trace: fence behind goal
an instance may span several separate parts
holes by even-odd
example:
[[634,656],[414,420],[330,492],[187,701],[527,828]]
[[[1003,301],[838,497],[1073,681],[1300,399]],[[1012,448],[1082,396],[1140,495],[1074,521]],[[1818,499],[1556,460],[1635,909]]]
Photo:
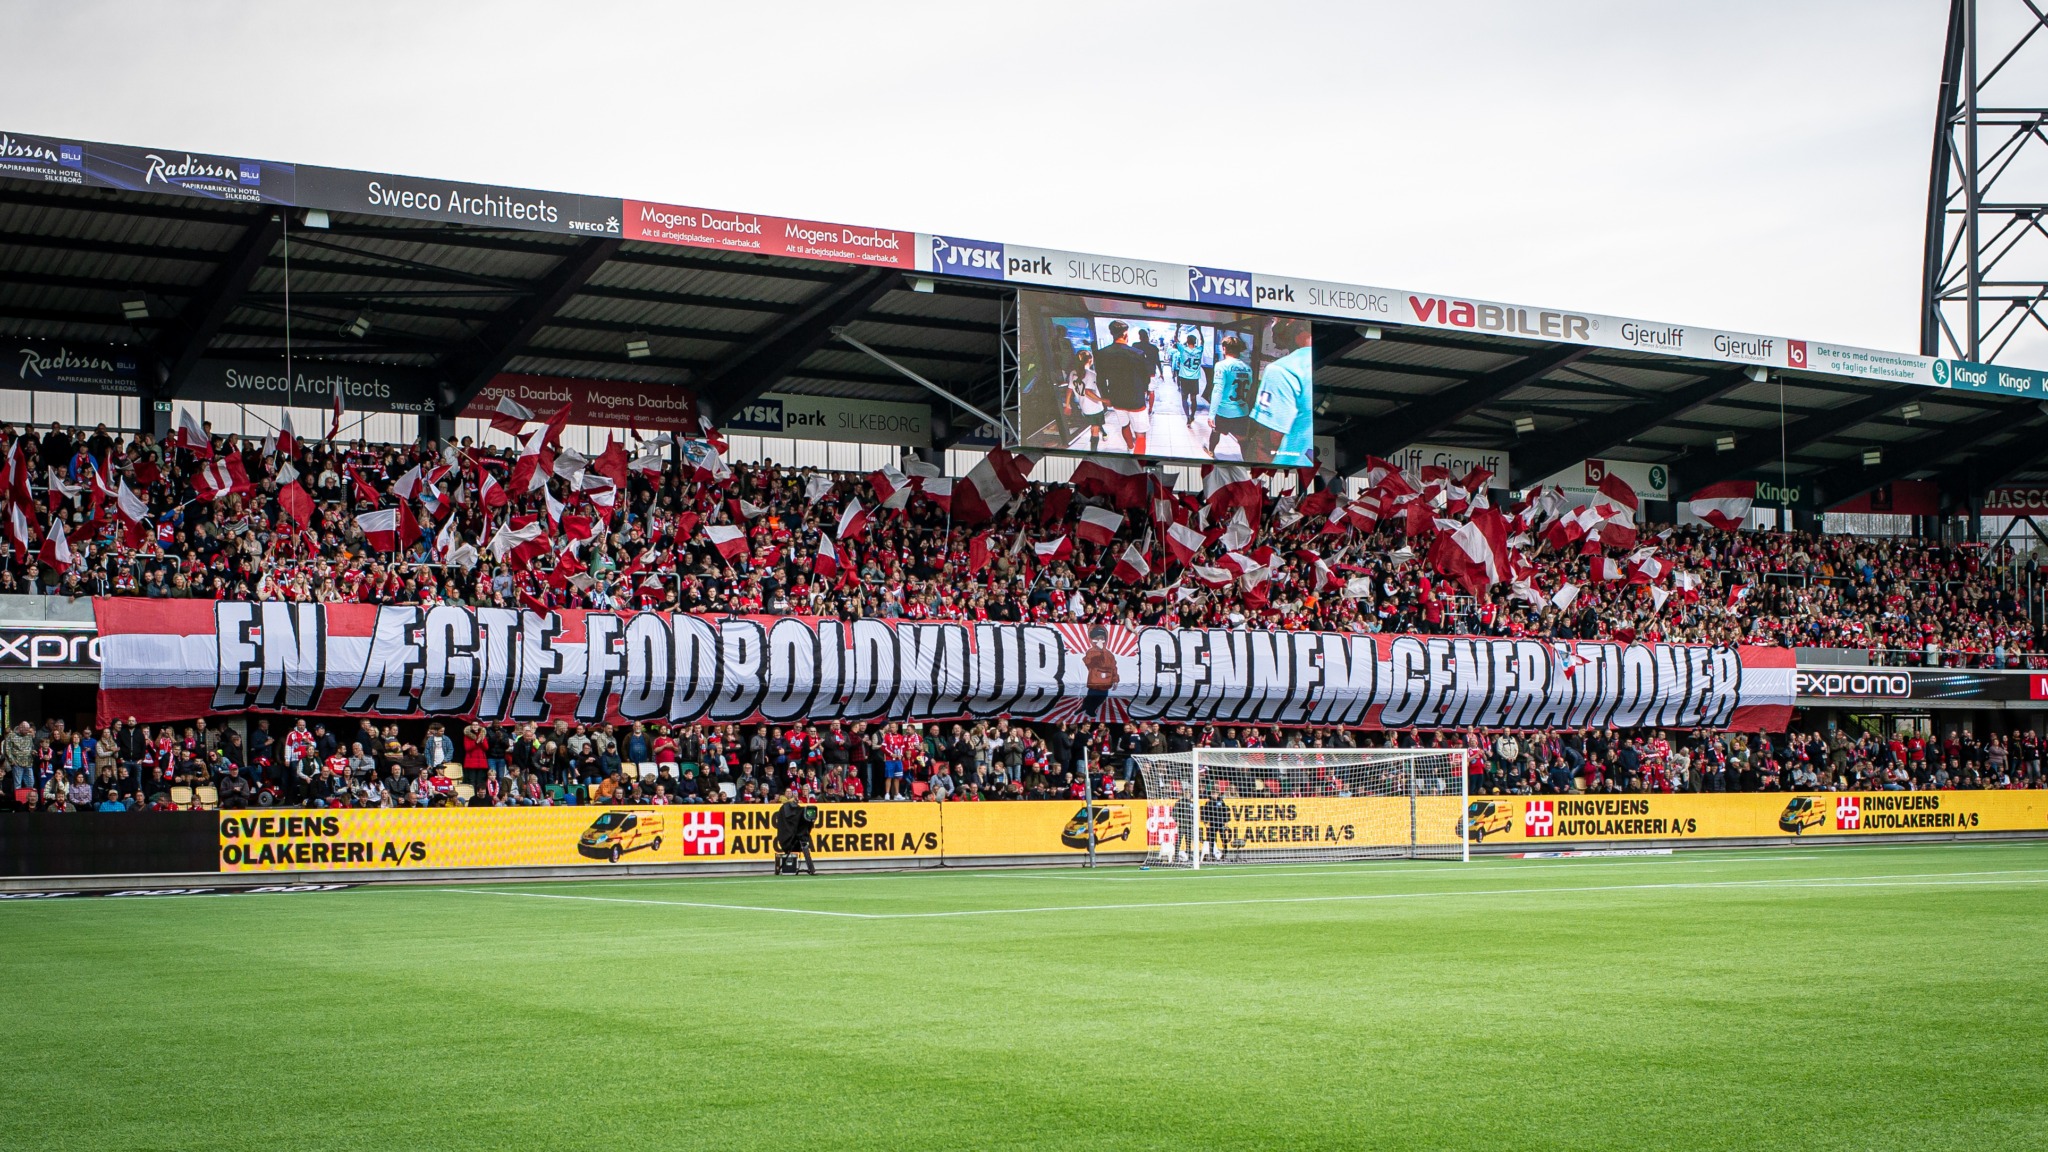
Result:
[[1375,749],[1200,749],[1189,752],[1138,757],[1147,799],[1147,842],[1152,862],[1194,868],[1229,863],[1428,857],[1470,859],[1464,827],[1469,814],[1465,750]]

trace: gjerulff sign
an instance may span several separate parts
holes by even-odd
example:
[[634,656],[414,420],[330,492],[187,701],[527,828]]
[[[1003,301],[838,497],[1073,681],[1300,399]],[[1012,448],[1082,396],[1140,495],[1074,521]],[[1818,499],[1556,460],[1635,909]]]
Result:
[[934,720],[1005,715],[1038,720],[1185,721],[1288,726],[1406,727],[1673,726],[1781,728],[1788,720],[1793,690],[1789,650],[1292,631],[951,622],[579,611],[547,613],[491,608],[140,600],[96,599],[102,658],[101,714],[156,722],[220,712],[472,716],[493,720],[788,722],[800,720]]

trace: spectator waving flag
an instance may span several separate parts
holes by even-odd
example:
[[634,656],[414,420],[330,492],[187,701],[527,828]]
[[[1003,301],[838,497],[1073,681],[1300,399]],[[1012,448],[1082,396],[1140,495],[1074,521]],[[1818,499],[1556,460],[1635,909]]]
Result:
[[1747,524],[1754,504],[1757,486],[1755,481],[1722,481],[1694,492],[1688,502],[1689,512],[1716,528],[1728,531],[1738,531]]
[[870,515],[857,498],[848,502],[837,521],[835,537],[842,542],[858,540],[864,531]]
[[1034,557],[1042,565],[1048,565],[1072,557],[1072,542],[1068,536],[1062,535],[1050,541],[1034,542],[1031,546]]
[[9,536],[13,545],[17,564],[25,562],[28,556],[34,551],[40,528],[39,522],[30,505],[16,501],[10,503],[9,520]]
[[194,491],[199,499],[210,502],[216,501],[225,496],[250,492],[253,488],[238,453],[226,453],[219,459],[195,472],[192,481]]
[[1076,466],[1070,481],[1073,489],[1082,495],[1108,499],[1116,506],[1129,507],[1139,504],[1144,498],[1149,478],[1141,463],[1134,458],[1122,456],[1086,457]]
[[912,486],[911,479],[895,467],[887,465],[868,474],[867,481],[881,508],[902,509],[907,505]]
[[703,530],[706,537],[725,560],[729,563],[738,561],[747,552],[747,543],[745,534],[741,529],[728,525],[705,525]]
[[1135,585],[1147,578],[1150,573],[1150,565],[1144,551],[1140,550],[1136,544],[1128,545],[1119,556],[1113,570],[1113,575],[1125,583]]
[[174,436],[174,444],[199,459],[211,459],[213,455],[210,439],[192,410],[188,408],[181,412],[178,427]]
[[410,547],[421,538],[421,530],[408,505],[400,503],[397,507],[376,510],[357,516],[356,523],[372,547],[380,552],[396,552]]
[[42,542],[39,557],[42,563],[54,569],[61,570],[69,568],[73,561],[74,556],[61,520],[53,517],[47,534]]
[[315,506],[312,498],[301,485],[295,482],[281,484],[278,490],[277,501],[282,512],[303,529],[309,528]]
[[275,435],[269,438],[268,453],[286,461],[295,460],[298,444],[294,426],[288,409],[283,414]]
[[536,558],[547,553],[550,544],[547,527],[539,515],[514,516],[494,534],[489,543],[489,549],[494,557],[516,569],[525,568]]
[[527,424],[537,419],[535,412],[512,399],[508,394],[499,398],[489,418],[489,424],[494,429],[516,438]]
[[999,447],[991,450],[958,484],[953,485],[950,512],[954,519],[966,524],[979,524],[991,521],[1018,495],[1028,487],[1028,474],[1035,461],[1027,455],[1010,453]]
[[1170,554],[1176,563],[1186,565],[1208,544],[1204,534],[1185,524],[1174,523],[1169,525],[1164,532],[1163,539]]
[[1100,546],[1108,545],[1123,525],[1125,518],[1123,514],[1108,509],[1090,506],[1082,510],[1075,525],[1075,535],[1085,541]]

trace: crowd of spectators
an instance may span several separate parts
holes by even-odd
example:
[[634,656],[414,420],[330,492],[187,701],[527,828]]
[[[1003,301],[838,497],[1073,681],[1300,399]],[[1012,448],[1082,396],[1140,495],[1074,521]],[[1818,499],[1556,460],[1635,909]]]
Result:
[[[1830,730],[1778,734],[1649,730],[1393,733],[1146,724],[1037,725],[998,720],[967,724],[669,725],[428,723],[416,742],[401,737],[399,724],[363,720],[347,731],[303,719],[277,725],[256,717],[247,737],[201,719],[189,725],[116,724],[96,732],[18,723],[0,744],[12,806],[19,809],[120,811],[177,808],[180,790],[210,788],[220,807],[386,807],[763,802],[793,790],[802,801],[960,801],[1143,797],[1139,756],[1204,748],[1410,748],[1464,750],[1473,794],[1639,793],[2036,788],[2044,786],[2043,740],[2035,731],[1978,736],[1966,725],[1939,737]],[[1254,769],[1233,786],[1249,796],[1276,785]],[[1338,774],[1329,774],[1323,787],[1341,795]]]
[[[2039,667],[2024,578],[2005,551],[1904,539],[1644,526],[1637,549],[1654,549],[1663,574],[1646,582],[1594,578],[1603,549],[1554,546],[1526,531],[1523,580],[1476,589],[1433,568],[1394,516],[1368,531],[1297,511],[1331,479],[1288,472],[1266,479],[1248,541],[1224,539],[1197,492],[1161,504],[1092,498],[1065,484],[1028,484],[992,522],[964,523],[922,492],[884,504],[887,486],[865,476],[719,461],[711,442],[622,446],[595,460],[562,450],[525,492],[516,451],[461,444],[380,445],[207,435],[190,439],[0,426],[12,511],[33,500],[36,515],[12,515],[0,592],[813,614],[918,619],[1028,620],[1694,641],[1853,648],[1945,666]],[[1090,770],[1102,795],[1132,789],[1132,755],[1187,746],[1414,743],[1415,735],[1093,724],[729,726],[431,726],[405,740],[391,723],[344,733],[313,719],[273,734],[268,719],[251,720],[248,739],[202,719],[190,725],[10,731],[4,747],[13,805],[69,809],[162,806],[178,788],[212,787],[223,805],[761,801],[789,787],[816,799],[1010,799],[1079,795]],[[1864,735],[1604,732],[1423,735],[1483,751],[1475,792],[1990,787],[2041,782],[2040,744],[2033,733],[1976,739],[1965,729],[1932,744]],[[494,556],[491,541],[519,516],[539,517],[554,537],[538,556]],[[402,505],[420,522],[417,536],[380,550],[358,518]],[[1161,541],[1161,513],[1207,532],[1201,555],[1177,564]],[[1195,580],[1191,574],[1253,546],[1264,559],[1257,579]],[[1110,503],[1125,516],[1107,544],[1079,539],[1081,511]],[[858,500],[870,514],[857,538],[834,540],[846,506]],[[1151,562],[1142,575],[1112,570],[1134,544]],[[1063,539],[1071,549],[1041,563],[1033,545]],[[741,532],[721,547],[712,526]],[[817,563],[829,543],[838,571]]]
[[[1978,667],[2041,667],[2023,578],[2008,551],[1895,538],[1720,530],[1701,526],[1641,531],[1665,573],[1649,583],[1594,579],[1602,550],[1548,545],[1534,532],[1521,551],[1534,569],[1519,594],[1504,581],[1478,593],[1432,569],[1393,516],[1372,531],[1327,532],[1323,517],[1295,515],[1290,498],[1265,498],[1251,527],[1253,544],[1272,549],[1258,576],[1217,587],[1189,578],[1192,568],[1219,563],[1230,543],[1214,540],[1189,565],[1175,564],[1147,507],[1130,508],[1109,544],[1089,543],[1073,530],[1084,507],[1106,503],[1057,484],[1032,484],[991,524],[961,524],[923,494],[882,509],[867,478],[761,464],[699,469],[701,456],[658,447],[626,468],[607,508],[561,459],[544,489],[511,494],[508,507],[479,498],[487,474],[506,492],[517,452],[474,445],[297,442],[281,454],[273,438],[209,437],[210,459],[172,441],[52,426],[40,433],[0,425],[0,450],[27,482],[64,525],[70,561],[54,564],[35,518],[0,578],[0,590],[64,594],[671,609],[948,619],[1030,619],[1753,643],[1869,649],[1879,661]],[[499,561],[489,548],[493,533],[517,515],[546,515],[555,533],[548,556]],[[358,516],[401,504],[418,514],[419,538],[383,552],[360,529]],[[837,542],[838,573],[818,575],[817,552],[851,500],[873,510],[860,539]],[[249,489],[207,500],[194,482],[202,467],[235,455]],[[129,524],[107,494],[124,482],[148,508],[146,524]],[[1140,544],[1152,570],[1132,583],[1112,571],[1128,545]],[[303,528],[280,502],[280,477],[311,495]],[[705,530],[726,523],[744,531],[744,546],[726,555]],[[1040,565],[1030,545],[1064,537],[1073,554]],[[568,548],[561,516],[581,512],[591,538]],[[1201,522],[1200,494],[1182,494],[1177,515]],[[392,490],[414,468],[426,478],[407,500]],[[1279,496],[1301,482],[1291,470],[1265,482]]]

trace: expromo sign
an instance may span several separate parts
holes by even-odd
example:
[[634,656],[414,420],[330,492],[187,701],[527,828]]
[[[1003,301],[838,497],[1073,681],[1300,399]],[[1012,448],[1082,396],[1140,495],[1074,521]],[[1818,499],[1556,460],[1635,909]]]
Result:
[[829,441],[896,444],[923,448],[930,446],[930,409],[927,405],[849,400],[822,396],[767,394],[733,412],[723,425],[726,431]]
[[1795,674],[1795,692],[1797,696],[1907,699],[1912,697],[1911,675],[1907,672],[1817,671],[1797,670]]

